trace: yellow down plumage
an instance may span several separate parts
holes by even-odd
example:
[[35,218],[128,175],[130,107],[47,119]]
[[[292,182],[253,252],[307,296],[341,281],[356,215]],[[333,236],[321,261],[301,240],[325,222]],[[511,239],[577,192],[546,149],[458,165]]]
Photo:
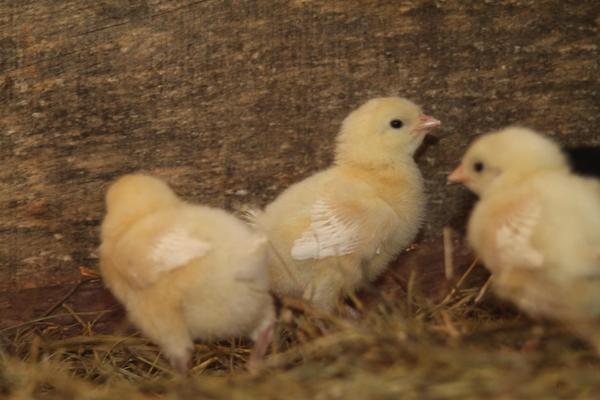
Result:
[[481,197],[471,215],[468,226],[468,241],[493,274],[494,287],[499,295],[510,300],[530,314],[561,320],[590,340],[596,345],[600,344],[599,338],[590,327],[600,321],[600,182],[572,174],[565,157],[558,146],[548,138],[528,129],[512,127],[486,135],[475,141],[465,154],[459,167],[450,175],[449,180],[462,183]]
[[248,335],[258,343],[253,361],[262,356],[272,336],[274,313],[266,265],[266,238],[252,231],[241,221],[222,210],[186,203],[178,198],[168,186],[158,179],[144,175],[128,175],[117,180],[109,189],[106,200],[107,213],[102,225],[100,256],[101,272],[107,285],[115,296],[125,307],[132,322],[147,336],[160,346],[173,365],[182,373],[188,369],[193,342],[197,338],[207,340]]
[[324,311],[332,311],[340,296],[377,277],[397,254],[413,241],[423,221],[425,202],[422,177],[413,158],[414,152],[420,145],[427,131],[438,125],[439,121],[423,114],[418,106],[406,99],[391,97],[370,100],[349,115],[344,121],[337,139],[334,165],[291,186],[254,218],[256,227],[267,235],[271,244],[268,258],[272,287],[276,294],[305,298]]

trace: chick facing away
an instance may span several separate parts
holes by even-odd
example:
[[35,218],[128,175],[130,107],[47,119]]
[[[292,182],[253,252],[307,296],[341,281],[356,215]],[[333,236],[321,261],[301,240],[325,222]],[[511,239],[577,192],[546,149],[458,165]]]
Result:
[[449,181],[462,183],[481,197],[470,217],[468,225],[468,241],[494,276],[494,287],[499,295],[512,301],[526,312],[563,321],[589,339],[596,345],[600,344],[596,335],[589,336],[591,324],[600,319],[600,181],[574,175],[565,156],[558,145],[540,134],[525,128],[511,127],[480,137],[470,146],[457,169],[449,177]]
[[377,277],[392,259],[414,239],[422,223],[425,203],[422,177],[413,158],[414,153],[429,130],[439,125],[439,121],[422,113],[421,108],[404,98],[391,97],[372,99],[355,110],[344,120],[337,139],[334,165],[289,187],[261,212],[254,216],[254,225],[268,236],[270,243],[268,258],[272,289],[276,294],[305,298],[324,311],[332,311],[340,296]]
[[265,352],[271,339],[274,320],[274,307],[269,292],[268,271],[266,265],[266,237],[251,231],[246,224],[222,210],[187,203],[179,199],[165,183],[154,177],[139,174],[120,177],[109,189],[106,198],[107,212],[101,228],[100,266],[103,278],[115,297],[124,305],[131,320],[145,335],[159,345],[174,367],[184,373],[189,367],[194,339],[212,340],[234,336],[250,336],[256,343],[250,362],[256,363]]

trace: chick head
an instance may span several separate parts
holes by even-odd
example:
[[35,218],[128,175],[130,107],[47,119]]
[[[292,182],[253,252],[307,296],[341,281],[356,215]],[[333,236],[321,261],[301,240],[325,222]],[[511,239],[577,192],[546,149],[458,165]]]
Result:
[[568,169],[568,164],[559,147],[554,142],[530,129],[518,127],[510,127],[481,136],[471,145],[463,157],[459,166],[448,176],[448,181],[463,184],[475,194],[482,195],[501,177],[524,178],[540,171],[560,169]]
[[402,157],[412,157],[428,131],[440,125],[440,121],[434,118],[423,114],[419,106],[406,99],[397,97],[388,97],[371,99],[348,115],[342,125],[337,144],[336,161],[341,162],[348,161],[352,162],[383,163],[393,162]]
[[175,194],[166,183],[157,178],[141,174],[124,175],[111,185],[106,196],[106,201],[107,213],[117,218],[129,218],[142,215],[165,206],[176,204],[179,200]]

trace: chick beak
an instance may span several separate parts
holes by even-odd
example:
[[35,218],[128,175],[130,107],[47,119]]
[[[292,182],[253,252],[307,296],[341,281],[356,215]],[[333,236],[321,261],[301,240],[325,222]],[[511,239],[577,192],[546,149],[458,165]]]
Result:
[[448,176],[447,180],[449,184],[450,183],[464,183],[467,181],[467,177],[465,173],[465,170],[462,163]]
[[420,122],[416,130],[422,132],[426,132],[441,125],[441,122],[435,118],[424,114],[422,114],[419,118]]

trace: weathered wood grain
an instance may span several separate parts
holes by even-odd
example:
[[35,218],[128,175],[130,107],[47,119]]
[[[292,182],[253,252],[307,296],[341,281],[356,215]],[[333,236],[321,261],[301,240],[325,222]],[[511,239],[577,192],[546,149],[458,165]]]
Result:
[[527,124],[555,135],[562,143],[599,143],[600,5],[597,1],[514,0],[473,2],[416,0],[306,1],[212,1],[110,0],[98,1],[6,0],[0,3],[0,157],[0,293],[79,282],[79,266],[95,267],[104,189],[115,176],[140,169],[164,177],[184,198],[230,209],[242,201],[263,205],[291,183],[330,163],[332,142],[341,120],[350,110],[372,96],[399,94],[413,99],[444,123],[436,144],[427,147],[419,159],[427,182],[431,205],[423,240],[439,240],[442,226],[451,221],[459,227],[465,215],[465,191],[445,185],[445,178],[472,136],[511,123]]

